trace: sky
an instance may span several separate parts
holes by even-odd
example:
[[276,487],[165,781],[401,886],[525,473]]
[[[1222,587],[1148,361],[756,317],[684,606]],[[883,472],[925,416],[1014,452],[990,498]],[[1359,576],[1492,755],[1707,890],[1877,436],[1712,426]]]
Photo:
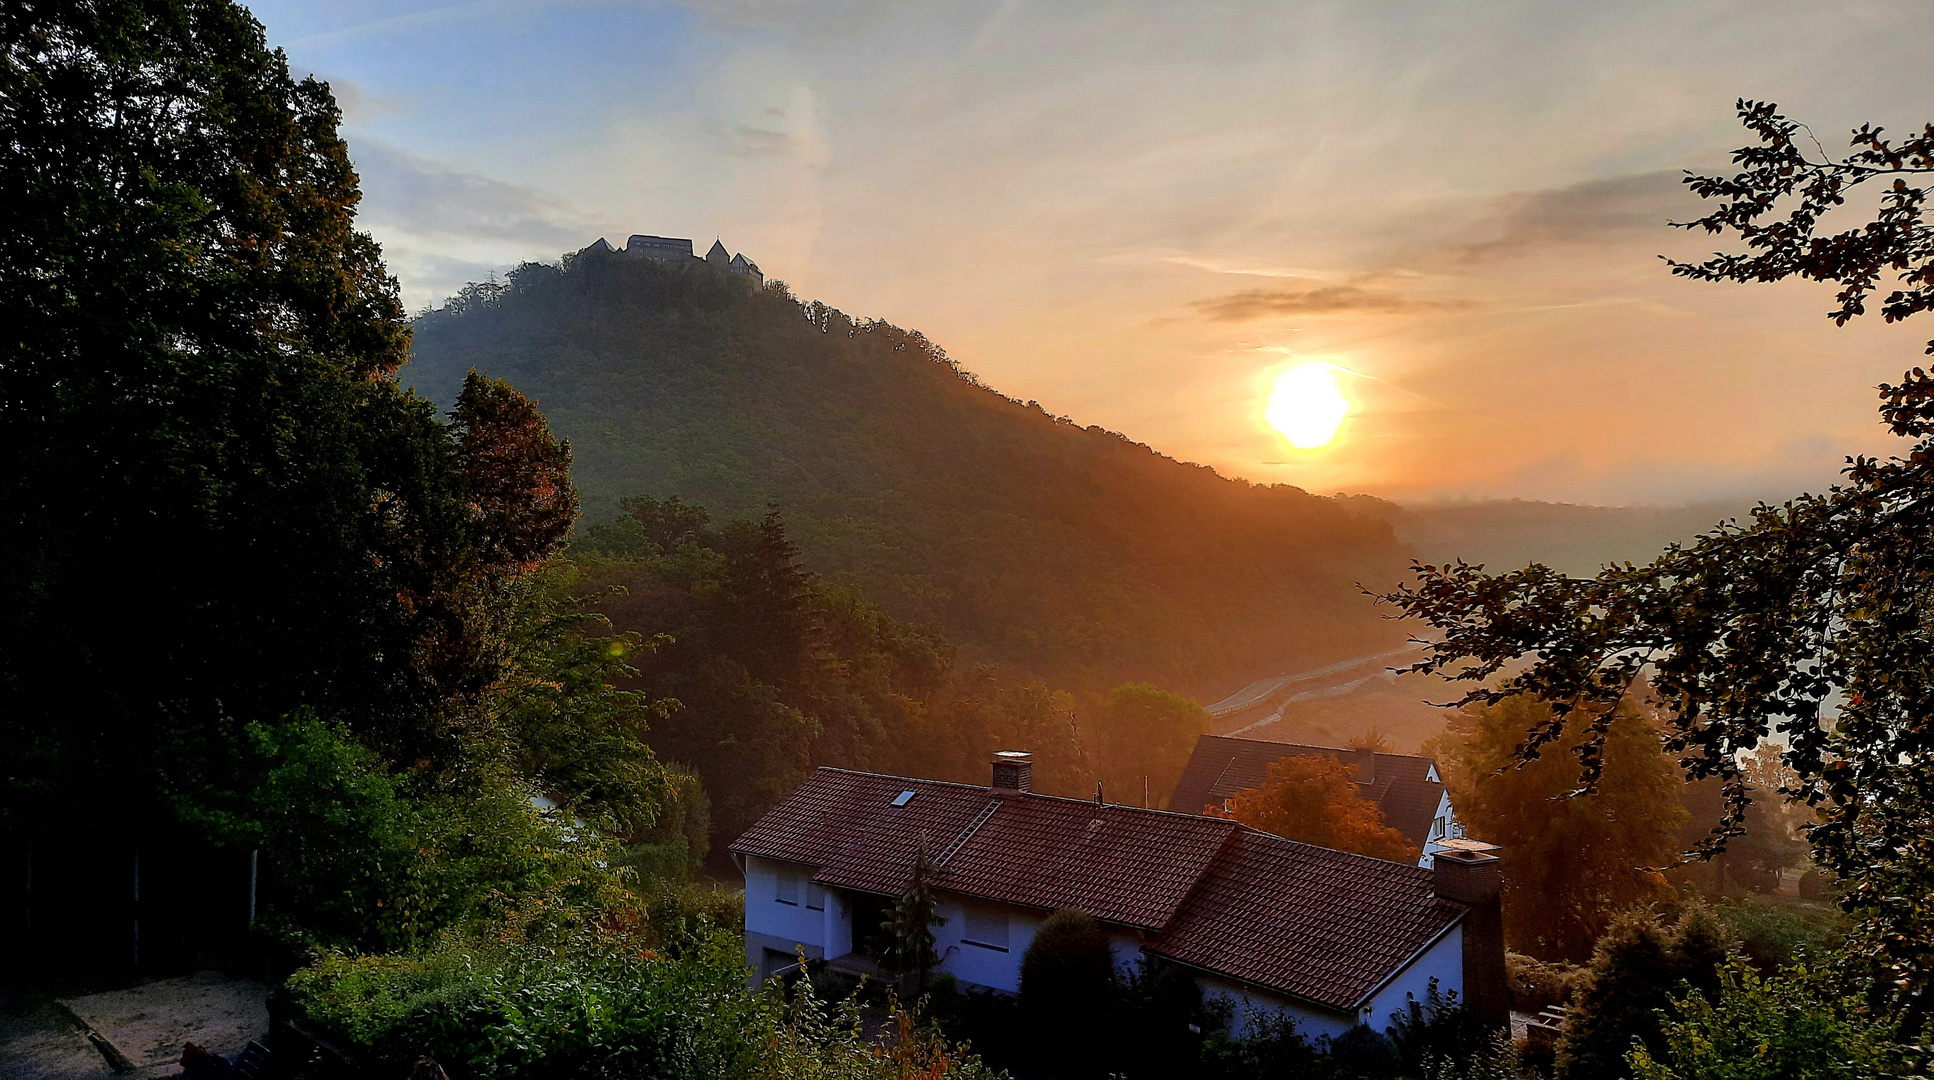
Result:
[[[636,232],[723,241],[804,298],[922,331],[1001,393],[1253,481],[1423,501],[1522,498],[1620,505],[1781,496],[1830,484],[1847,456],[1896,450],[1876,421],[1874,386],[1922,359],[1928,326],[1830,323],[1831,285],[1701,285],[1670,276],[1660,256],[1700,258],[1719,241],[1668,227],[1701,213],[1682,171],[1723,171],[1746,136],[1733,115],[1738,97],[1776,101],[1836,152],[1863,121],[1903,132],[1934,119],[1934,5],[1923,1],[1241,3],[1036,0],[695,0],[687,3],[355,0],[273,0],[250,5],[296,69],[332,83],[366,196],[362,213],[415,311],[492,272]],[[1265,419],[1276,378],[1311,363],[1326,366],[1350,411],[1327,446],[1299,450]]]

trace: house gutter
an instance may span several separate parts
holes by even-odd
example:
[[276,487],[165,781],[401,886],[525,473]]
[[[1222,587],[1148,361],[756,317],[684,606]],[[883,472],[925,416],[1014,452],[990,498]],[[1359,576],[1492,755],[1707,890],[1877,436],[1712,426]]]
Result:
[[1167,962],[1208,975],[1289,999],[1301,1004],[1314,1007],[1323,1011],[1354,1019],[1357,1011],[1349,1007],[1321,1001],[1283,988],[1270,986],[1198,964],[1180,960],[1144,946],[1144,952],[1158,957]]
[[1440,943],[1450,930],[1460,926],[1469,916],[1468,906],[1465,911],[1446,925],[1415,951],[1401,964],[1397,966],[1382,980],[1358,999],[1354,1004],[1353,1009],[1359,1012],[1373,998],[1410,968],[1426,953]]

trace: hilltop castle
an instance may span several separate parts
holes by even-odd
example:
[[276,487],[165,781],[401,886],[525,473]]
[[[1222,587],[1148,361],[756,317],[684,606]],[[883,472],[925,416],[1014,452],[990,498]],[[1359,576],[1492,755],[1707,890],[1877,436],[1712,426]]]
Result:
[[632,258],[640,258],[675,266],[688,267],[696,263],[702,263],[725,272],[746,276],[752,279],[755,288],[763,286],[765,279],[757,264],[741,253],[733,255],[717,240],[702,259],[694,253],[693,240],[636,234],[629,237],[622,251],[613,248],[602,237],[583,250],[609,252]]

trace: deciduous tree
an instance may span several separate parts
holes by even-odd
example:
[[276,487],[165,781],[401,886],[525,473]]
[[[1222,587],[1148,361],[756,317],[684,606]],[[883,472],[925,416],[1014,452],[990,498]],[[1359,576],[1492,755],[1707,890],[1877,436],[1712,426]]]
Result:
[[[1629,704],[1608,724],[1604,768],[1595,798],[1567,799],[1577,782],[1575,765],[1559,754],[1519,763],[1513,755],[1525,731],[1545,721],[1550,710],[1534,698],[1517,697],[1489,706],[1470,705],[1451,716],[1445,733],[1426,746],[1437,760],[1459,818],[1470,835],[1500,845],[1505,863],[1504,924],[1512,949],[1541,959],[1584,961],[1614,914],[1632,905],[1670,898],[1673,892],[1656,869],[1674,860],[1677,830],[1687,819],[1672,761],[1661,752],[1661,731],[1634,705]],[[1561,748],[1569,749],[1586,739],[1584,733],[1573,733]]]
[[1415,862],[1421,852],[1417,845],[1387,824],[1380,809],[1359,791],[1353,766],[1329,755],[1295,755],[1271,763],[1264,783],[1232,796],[1226,808],[1212,808],[1212,813],[1233,818],[1258,829],[1305,843],[1397,861]]
[[1161,805],[1178,781],[1199,735],[1210,732],[1208,714],[1195,702],[1148,683],[1125,683],[1111,692],[1088,728],[1096,745],[1098,772],[1105,783],[1108,796],[1118,802],[1140,805],[1145,782],[1153,805]]
[[[1600,787],[1614,714],[1643,672],[1666,705],[1667,743],[1690,778],[1718,777],[1725,787],[1725,810],[1703,850],[1707,854],[1741,831],[1750,797],[1740,757],[1777,735],[1792,778],[1781,795],[1819,809],[1809,833],[1816,859],[1844,883],[1843,904],[1861,917],[1853,948],[1862,956],[1873,990],[1925,1019],[1934,989],[1934,847],[1927,826],[1934,802],[1934,544],[1934,377],[1918,366],[1880,390],[1882,421],[1909,446],[1899,457],[1851,459],[1840,486],[1757,510],[1643,566],[1610,566],[1591,579],[1570,578],[1541,565],[1499,575],[1462,563],[1418,567],[1416,584],[1388,597],[1403,611],[1441,630],[1420,670],[1476,680],[1465,701],[1497,702],[1522,693],[1549,701],[1553,710],[1525,733],[1520,759],[1568,746],[1577,761],[1581,793]],[[1757,141],[1735,152],[1732,175],[1686,177],[1692,191],[1720,205],[1683,227],[1736,237],[1746,250],[1672,268],[1694,280],[1748,282],[1800,277],[1840,286],[1830,318],[1841,325],[1875,306],[1888,323],[1911,318],[1934,302],[1934,230],[1926,216],[1934,160],[1934,124],[1898,142],[1871,125],[1855,130],[1847,156],[1829,157],[1805,127],[1766,103],[1741,101],[1738,114]],[[1850,198],[1879,188],[1872,215],[1848,220]]]

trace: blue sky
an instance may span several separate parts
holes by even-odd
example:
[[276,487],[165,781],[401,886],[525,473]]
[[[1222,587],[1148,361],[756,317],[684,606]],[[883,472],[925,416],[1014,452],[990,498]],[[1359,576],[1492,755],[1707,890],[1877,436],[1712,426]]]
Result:
[[[1835,147],[1863,120],[1899,129],[1934,120],[1934,85],[1925,78],[1934,7],[1926,3],[1103,3],[720,0],[674,3],[275,3],[252,6],[296,68],[335,86],[366,193],[364,224],[381,240],[414,308],[490,271],[636,231],[725,240],[806,297],[923,330],[998,389],[1238,476],[1415,499],[1494,496],[1647,503],[1780,493],[1829,481],[1845,453],[1882,450],[1870,387],[1918,359],[1926,327],[1832,329],[1820,286],[1727,289],[1668,278],[1657,254],[1699,255],[1706,245],[1663,224],[1698,211],[1677,183],[1678,169],[1719,167],[1742,138],[1731,109],[1740,95],[1779,101]],[[1293,452],[1260,419],[1270,382],[1287,364],[1333,364],[1355,409],[1331,447]]]

